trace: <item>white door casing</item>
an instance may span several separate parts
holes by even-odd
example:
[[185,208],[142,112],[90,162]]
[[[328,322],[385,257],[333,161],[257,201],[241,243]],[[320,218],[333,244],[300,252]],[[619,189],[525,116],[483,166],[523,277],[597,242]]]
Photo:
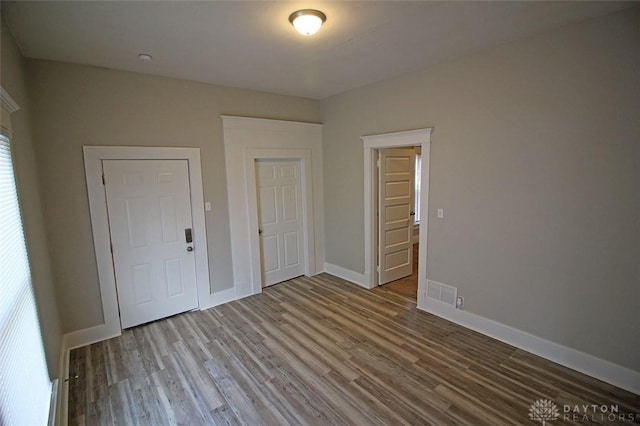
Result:
[[261,290],[265,286],[262,268],[262,259],[260,235],[257,231],[260,227],[258,199],[258,183],[256,163],[260,161],[276,160],[285,161],[295,161],[299,164],[301,181],[301,207],[302,238],[303,274],[309,276],[315,274],[316,264],[315,246],[314,241],[314,219],[316,215],[313,206],[314,195],[313,184],[310,179],[311,157],[309,150],[283,149],[246,149],[245,154],[245,162],[248,173],[247,180],[247,192],[253,195],[248,198],[249,226],[250,263],[254,282],[253,285],[254,289],[259,285]]
[[363,143],[364,177],[364,255],[365,269],[362,284],[365,288],[373,288],[377,286],[376,271],[376,265],[377,251],[374,245],[377,238],[377,226],[375,218],[377,207],[377,192],[374,182],[376,164],[375,157],[375,151],[382,148],[420,146],[422,158],[421,183],[421,227],[419,237],[418,294],[418,306],[426,297],[427,258],[428,246],[429,201],[429,176],[431,137],[432,127],[414,130],[365,136],[361,137]]
[[200,154],[200,148],[154,147],[92,146],[83,146],[86,181],[91,219],[91,226],[98,273],[100,293],[104,322],[88,328],[68,333],[64,336],[67,346],[72,349],[121,335],[121,328],[110,240],[110,234],[104,185],[102,179],[103,172],[102,161],[107,160],[143,160],[180,159],[188,161],[193,227],[194,252],[198,292],[198,301],[200,309],[206,309],[220,303],[216,300],[217,294],[211,294],[209,278],[208,251],[206,229]]
[[411,148],[391,148],[380,150],[379,155],[378,191],[378,239],[379,285],[385,284],[398,279],[411,275],[413,270],[413,246],[412,242],[413,226],[412,210],[414,205],[415,175],[415,150]]
[[255,159],[299,159],[301,166],[304,227],[303,238],[303,250],[305,261],[305,275],[314,275],[324,271],[324,239],[322,159],[322,125],[318,124],[242,117],[222,116],[223,123],[230,220],[230,230],[233,237],[231,242],[234,282],[237,298],[260,293],[263,289],[260,258],[260,244],[257,231],[258,227],[255,167]]
[[116,283],[122,328],[127,328],[197,308],[198,302],[193,245],[193,236],[188,164],[186,160],[104,160],[103,165]]
[[300,160],[290,160],[286,161],[261,159],[256,161],[256,175],[258,218],[262,271],[262,285],[267,286],[294,278],[304,274],[303,233],[301,174]]

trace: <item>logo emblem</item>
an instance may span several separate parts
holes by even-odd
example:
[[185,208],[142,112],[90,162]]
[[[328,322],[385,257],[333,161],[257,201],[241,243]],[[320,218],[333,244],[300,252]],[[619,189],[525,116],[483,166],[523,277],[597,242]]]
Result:
[[542,425],[545,426],[547,421],[557,420],[560,416],[558,408],[555,403],[549,400],[545,399],[539,399],[532,404],[529,410],[529,418],[534,421],[538,421],[542,422]]

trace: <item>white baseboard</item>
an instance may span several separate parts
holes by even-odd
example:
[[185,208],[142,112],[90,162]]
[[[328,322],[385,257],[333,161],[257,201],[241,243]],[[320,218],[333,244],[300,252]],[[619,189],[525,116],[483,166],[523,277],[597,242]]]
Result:
[[113,338],[121,335],[121,330],[118,323],[118,328],[104,324],[68,333],[63,336],[62,342],[59,371],[58,400],[55,425],[67,426],[68,421],[69,361],[70,350]]
[[618,365],[577,350],[547,340],[483,317],[440,303],[427,299],[419,301],[418,308],[465,327],[501,341],[564,366],[637,394],[640,394],[640,372]]
[[67,334],[62,339],[59,365],[58,380],[58,390],[57,403],[55,419],[55,425],[60,426],[66,426],[68,423],[68,393],[69,389],[68,385],[69,371],[69,356],[70,350],[67,345]]
[[364,275],[336,265],[325,262],[324,267],[325,272],[343,279],[354,283],[364,288],[369,289],[369,288],[366,284],[365,276]]
[[63,340],[66,344],[67,349],[69,350],[85,346],[119,336],[122,334],[121,330],[118,323],[118,328],[107,326],[109,325],[104,324],[80,330],[65,334]]
[[204,310],[238,299],[236,292],[236,286],[232,287],[232,288],[217,292],[210,295],[210,299],[206,305],[200,306],[200,310]]
[[[119,322],[112,327],[104,324],[68,333],[63,336],[63,344],[67,351],[113,338],[122,335]],[[210,298],[205,305],[200,307],[201,310],[210,308],[236,299],[235,287],[212,294]]]
[[58,392],[60,380],[55,378],[52,382],[51,391],[51,396],[49,410],[48,426],[55,426],[57,419],[57,412],[59,400],[59,394]]
[[[121,329],[107,326],[106,324],[95,326],[65,334],[62,339],[61,351],[59,367],[59,377],[57,393],[57,400],[55,416],[55,425],[59,425],[63,426],[68,424],[69,361],[70,351],[77,348],[85,346],[122,335]],[[212,294],[207,306],[201,307],[201,309],[207,309],[236,299],[235,288]]]

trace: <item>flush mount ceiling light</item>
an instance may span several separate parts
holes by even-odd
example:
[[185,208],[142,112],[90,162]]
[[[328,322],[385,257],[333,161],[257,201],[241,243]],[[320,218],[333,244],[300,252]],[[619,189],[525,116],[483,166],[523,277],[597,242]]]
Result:
[[138,57],[141,62],[151,62],[153,58],[152,57],[151,55],[147,54],[139,54]]
[[298,32],[303,35],[310,35],[315,34],[326,20],[326,15],[318,10],[308,9],[302,9],[304,10],[299,10],[293,13],[289,16],[289,20]]

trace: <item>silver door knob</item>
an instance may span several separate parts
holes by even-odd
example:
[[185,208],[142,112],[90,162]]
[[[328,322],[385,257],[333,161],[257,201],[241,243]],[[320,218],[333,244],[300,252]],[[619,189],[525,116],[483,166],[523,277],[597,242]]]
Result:
[[186,250],[189,252],[192,252],[194,250],[192,246],[188,246]]
[[261,234],[263,233],[263,230],[262,229],[258,229],[258,233]]
[[410,214],[410,216],[415,216],[416,213],[413,211],[411,211]]

